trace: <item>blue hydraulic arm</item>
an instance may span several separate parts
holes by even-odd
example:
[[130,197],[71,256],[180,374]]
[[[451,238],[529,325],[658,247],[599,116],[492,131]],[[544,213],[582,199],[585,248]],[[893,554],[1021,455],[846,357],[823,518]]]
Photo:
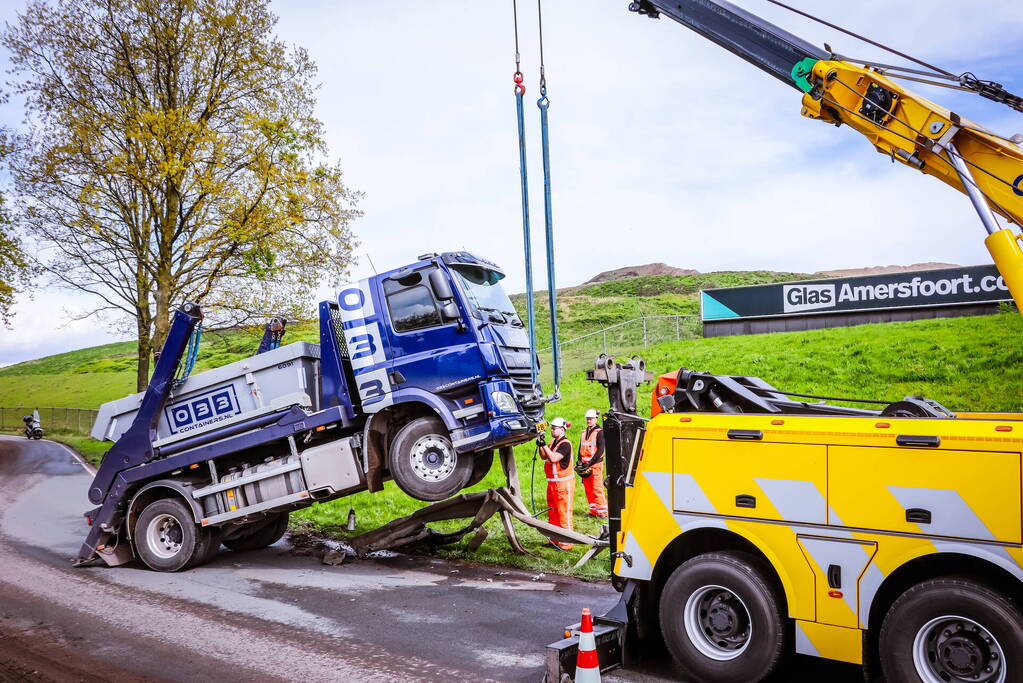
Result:
[[186,303],[176,312],[162,350],[157,359],[156,366],[142,401],[140,408],[131,425],[106,454],[89,490],[89,498],[92,503],[99,504],[107,497],[110,487],[118,472],[149,460],[153,457],[153,443],[156,439],[159,417],[171,390],[176,372],[194,329],[202,321],[202,314],[198,304]]
[[91,513],[92,527],[80,554],[80,561],[94,556],[96,544],[105,531],[103,527],[109,524],[117,512],[125,492],[117,475],[123,471],[154,459],[153,442],[156,438],[160,414],[174,385],[175,376],[194,329],[203,320],[200,308],[197,304],[185,303],[175,314],[165,342],[139,409],[131,425],[105,455],[88,493],[91,503],[103,506],[100,510]]

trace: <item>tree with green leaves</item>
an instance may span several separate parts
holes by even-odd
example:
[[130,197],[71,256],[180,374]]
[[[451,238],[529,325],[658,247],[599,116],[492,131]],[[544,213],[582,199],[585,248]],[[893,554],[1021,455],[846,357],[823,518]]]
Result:
[[57,284],[93,295],[96,305],[89,313],[130,321],[138,335],[138,388],[146,387],[152,353],[165,338],[173,308],[186,301],[200,302],[208,320],[221,325],[252,323],[272,312],[298,317],[310,314],[314,289],[325,282],[336,283],[348,272],[355,243],[350,227],[358,195],[344,184],[339,163],[327,161],[322,124],[314,115],[315,66],[303,49],[285,46],[274,34],[276,18],[263,0],[35,0],[3,34],[2,43],[10,51],[16,90],[26,99],[29,127],[15,148],[13,175],[19,200],[18,221],[40,247],[39,266]]
[[0,195],[0,323],[9,326],[11,322],[12,312],[16,294],[27,285],[29,269],[27,261],[21,249],[20,242],[11,228],[11,223],[2,195]]

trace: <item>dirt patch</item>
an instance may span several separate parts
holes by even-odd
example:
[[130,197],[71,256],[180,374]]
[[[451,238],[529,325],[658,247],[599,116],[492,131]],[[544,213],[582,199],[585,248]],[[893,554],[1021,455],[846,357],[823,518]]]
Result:
[[654,263],[645,265],[629,266],[600,273],[583,284],[584,285],[615,281],[625,278],[658,275],[686,276],[699,274],[698,270],[677,268],[661,263]]
[[881,275],[894,273],[911,272],[947,268],[960,267],[956,264],[934,262],[927,262],[908,265],[893,265],[846,269],[826,270],[816,272],[815,275],[834,277],[845,277],[867,275]]

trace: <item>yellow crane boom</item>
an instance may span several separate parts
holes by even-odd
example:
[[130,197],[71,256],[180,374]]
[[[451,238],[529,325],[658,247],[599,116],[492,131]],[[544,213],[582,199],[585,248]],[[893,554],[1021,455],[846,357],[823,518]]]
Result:
[[985,243],[1019,308],[1023,309],[1023,251],[1020,244],[1021,235],[1008,228],[1001,228],[992,214],[996,213],[1017,226],[1023,226],[1023,150],[1014,141],[999,136],[916,94],[874,69],[839,60],[816,60],[808,58],[795,66],[793,76],[803,91],[802,116],[839,125],[845,124],[867,137],[880,153],[931,176],[968,195],[975,207],[988,233]]
[[[924,80],[900,72],[934,75],[929,72],[877,64],[859,65],[812,44],[724,0],[632,0],[629,10],[654,18],[665,15],[780,80],[803,91],[802,115],[838,125],[844,124],[866,136],[880,153],[934,177],[969,196],[988,233],[986,244],[1019,309],[1023,312],[1023,251],[1017,231],[999,226],[995,214],[1023,228],[1023,150],[1017,141],[1001,137],[906,89],[894,77]],[[1023,112],[1023,99],[1006,91],[1000,84],[980,80],[968,73],[958,77],[938,69],[936,77],[957,80],[956,86]],[[813,19],[818,19],[775,0],[769,1]],[[847,33],[844,29],[822,22]]]

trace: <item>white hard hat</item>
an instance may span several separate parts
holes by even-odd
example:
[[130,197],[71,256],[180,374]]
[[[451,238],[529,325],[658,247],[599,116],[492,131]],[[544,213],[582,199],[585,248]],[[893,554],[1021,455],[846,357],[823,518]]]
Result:
[[570,424],[564,418],[560,417],[556,417],[550,421],[550,426],[553,427],[567,428]]
[[592,409],[587,410],[584,417],[587,418],[597,418],[599,415],[598,410],[590,408]]

